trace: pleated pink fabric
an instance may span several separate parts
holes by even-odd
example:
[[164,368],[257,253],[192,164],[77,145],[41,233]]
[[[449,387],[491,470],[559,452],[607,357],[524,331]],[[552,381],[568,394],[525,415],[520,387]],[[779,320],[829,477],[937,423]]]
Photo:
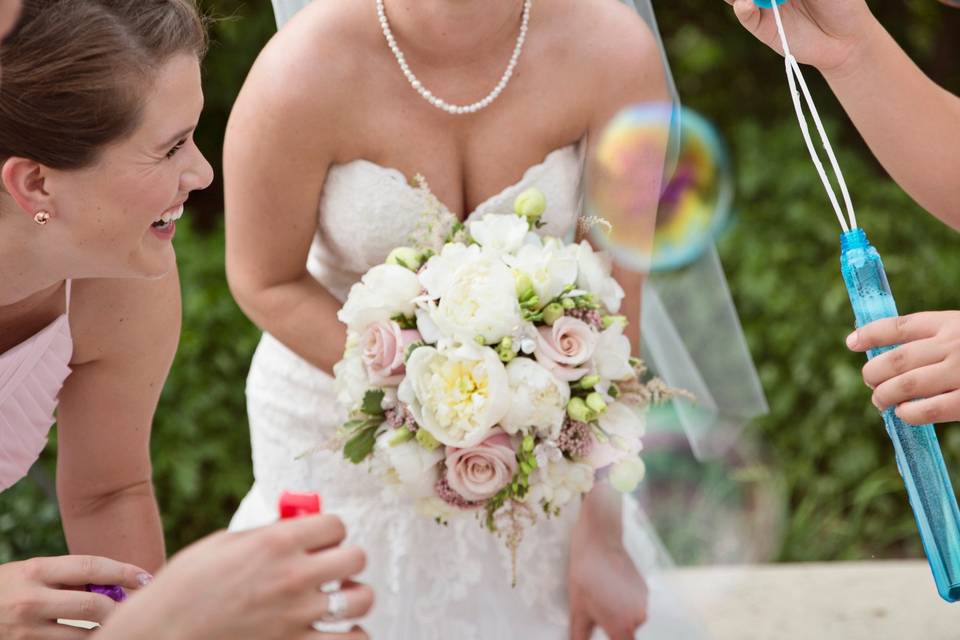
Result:
[[25,476],[46,445],[49,432],[55,420],[54,413],[58,403],[58,395],[71,370],[69,366],[73,352],[73,344],[69,324],[69,312],[71,281],[66,282],[67,312],[30,338],[0,355],[0,491],[7,489]]

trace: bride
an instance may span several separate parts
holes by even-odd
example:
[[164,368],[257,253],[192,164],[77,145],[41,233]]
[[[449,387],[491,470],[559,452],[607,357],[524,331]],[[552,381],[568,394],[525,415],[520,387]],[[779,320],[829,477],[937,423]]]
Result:
[[[668,638],[690,637],[658,614],[655,598],[627,550],[619,501],[598,485],[577,511],[569,507],[561,518],[541,522],[527,534],[537,542],[520,546],[518,586],[510,589],[510,560],[501,542],[467,519],[444,528],[415,513],[410,505],[386,501],[364,468],[351,465],[339,453],[315,451],[343,420],[331,372],[342,354],[346,331],[335,316],[351,285],[416,230],[430,198],[435,197],[448,215],[464,221],[485,213],[509,212],[516,195],[534,185],[547,195],[544,234],[572,236],[580,213],[583,159],[608,120],[626,104],[669,99],[657,40],[637,13],[615,0],[411,0],[311,2],[260,54],[233,109],[225,143],[228,280],[238,303],[264,333],[249,372],[247,395],[256,482],[232,521],[234,529],[251,528],[272,519],[277,496],[283,489],[320,491],[327,509],[340,515],[371,561],[363,579],[377,588],[378,606],[365,628],[376,638],[589,638],[596,627],[615,640],[631,638],[646,620]],[[640,292],[639,283],[620,280],[628,291]],[[639,300],[627,300],[627,308],[639,308]]]

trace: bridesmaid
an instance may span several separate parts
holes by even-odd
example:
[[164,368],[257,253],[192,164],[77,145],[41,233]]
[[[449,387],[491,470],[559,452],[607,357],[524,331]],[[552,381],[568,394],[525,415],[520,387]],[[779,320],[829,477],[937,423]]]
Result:
[[[59,441],[57,487],[65,533],[71,553],[87,555],[36,559],[0,566],[0,638],[84,638],[88,633],[55,624],[58,617],[105,621],[115,606],[109,598],[72,589],[90,583],[119,584],[132,589],[147,585],[165,560],[162,532],[152,485],[149,446],[151,421],[180,336],[180,295],[172,237],[190,192],[209,186],[213,172],[191,139],[203,106],[199,64],[207,45],[205,29],[193,0],[25,0],[18,25],[0,47],[3,74],[0,78],[0,492],[23,477],[42,451],[56,411]],[[338,547],[345,533],[338,518],[326,516],[281,525],[242,536],[218,534],[188,551],[104,628],[102,637],[253,638],[319,637],[309,623],[331,613],[354,617],[367,611],[373,598],[368,588],[349,584],[340,598],[319,594],[315,586],[359,573],[365,561],[360,549]],[[0,29],[5,34],[14,21],[20,2],[0,0]]]

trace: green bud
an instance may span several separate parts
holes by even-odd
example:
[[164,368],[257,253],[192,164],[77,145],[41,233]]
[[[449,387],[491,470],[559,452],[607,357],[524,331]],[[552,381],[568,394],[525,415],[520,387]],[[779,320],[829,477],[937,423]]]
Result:
[[619,387],[615,384],[611,384],[608,390],[608,394],[614,399],[617,399],[621,393]]
[[521,307],[529,309],[538,309],[540,306],[540,299],[538,295],[534,294],[521,301]]
[[441,443],[434,438],[429,432],[422,428],[416,432],[416,441],[425,449],[429,451],[433,451],[442,445]]
[[615,324],[619,324],[622,328],[626,328],[628,324],[627,318],[622,315],[611,315],[602,317],[602,325],[605,330]]
[[638,458],[627,458],[612,467],[609,478],[611,485],[617,490],[623,493],[632,493],[643,479],[645,475],[645,466],[642,460]]
[[567,403],[567,415],[573,420],[580,422],[591,422],[595,416],[593,412],[586,403],[583,398],[578,397],[574,397]]
[[415,434],[404,426],[395,430],[394,434],[390,437],[389,444],[391,446],[397,446],[413,439]]
[[476,335],[474,339],[475,343],[481,346],[483,346],[487,343],[484,337],[480,335]]
[[519,215],[526,217],[530,223],[536,222],[545,211],[547,204],[546,198],[543,192],[536,188],[529,188],[520,194],[516,199],[514,203],[514,212]]
[[607,405],[601,394],[596,392],[592,392],[586,398],[585,403],[588,408],[599,415],[605,413],[607,409]]
[[417,271],[424,262],[424,258],[423,254],[415,249],[408,247],[396,247],[387,257],[386,263],[397,265],[407,268],[413,271]]
[[600,375],[589,375],[580,379],[578,383],[579,387],[585,390],[594,389],[601,380]]
[[529,453],[533,452],[535,443],[533,436],[529,436],[524,437],[522,444],[522,451],[525,453]]
[[502,344],[497,347],[497,353],[500,359],[504,363],[508,363],[515,359],[517,354],[512,347],[513,346],[505,348]]
[[546,324],[551,326],[558,320],[566,314],[564,308],[561,303],[553,302],[546,306],[543,311],[543,319]]
[[562,305],[564,309],[569,310],[576,308],[576,303],[573,299],[569,298],[563,298],[562,301]]
[[516,286],[516,292],[519,300],[523,301],[535,294],[533,282],[531,278],[526,273],[518,271],[514,271],[515,282]]

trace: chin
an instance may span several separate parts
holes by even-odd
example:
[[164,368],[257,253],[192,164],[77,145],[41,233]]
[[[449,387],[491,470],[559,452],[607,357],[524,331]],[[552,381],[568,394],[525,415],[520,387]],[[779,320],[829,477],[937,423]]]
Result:
[[176,268],[176,257],[172,245],[160,251],[155,249],[148,251],[141,251],[130,264],[126,277],[148,279],[153,280],[163,278]]

